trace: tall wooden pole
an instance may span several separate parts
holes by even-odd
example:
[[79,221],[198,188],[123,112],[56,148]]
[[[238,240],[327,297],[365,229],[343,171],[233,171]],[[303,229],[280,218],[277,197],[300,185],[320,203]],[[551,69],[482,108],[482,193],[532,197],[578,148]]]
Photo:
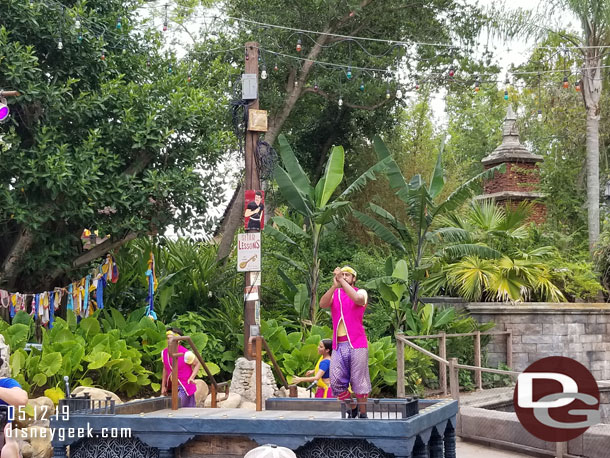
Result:
[[[260,181],[255,159],[255,153],[259,137],[258,132],[246,130],[245,139],[245,190],[260,190]],[[250,337],[250,326],[255,324],[255,315],[256,301],[244,301],[244,356],[251,361],[252,357],[247,350],[247,343]],[[254,42],[247,42],[245,45],[245,74],[255,74],[258,82],[258,60],[259,54],[258,43]],[[260,273],[256,272],[246,272],[245,277],[245,290],[251,286]],[[258,92],[257,98],[248,104],[248,109],[259,109]]]

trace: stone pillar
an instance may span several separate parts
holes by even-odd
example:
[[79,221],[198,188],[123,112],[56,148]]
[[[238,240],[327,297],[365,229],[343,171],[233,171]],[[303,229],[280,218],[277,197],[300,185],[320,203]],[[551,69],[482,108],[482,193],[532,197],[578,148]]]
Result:
[[490,154],[481,161],[486,170],[504,163],[506,169],[504,173],[496,173],[492,179],[487,180],[484,184],[484,194],[476,197],[477,200],[493,200],[499,204],[504,205],[509,209],[516,206],[525,201],[532,203],[532,207],[529,221],[540,224],[546,220],[546,205],[539,200],[545,196],[537,190],[540,181],[539,162],[543,161],[543,157],[532,153],[520,142],[519,133],[516,123],[516,116],[509,104],[503,128],[503,139],[501,144]]

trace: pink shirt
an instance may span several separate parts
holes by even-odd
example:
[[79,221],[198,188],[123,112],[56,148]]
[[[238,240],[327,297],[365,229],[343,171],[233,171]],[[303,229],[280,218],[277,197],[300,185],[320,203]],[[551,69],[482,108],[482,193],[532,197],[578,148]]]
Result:
[[[177,357],[178,367],[178,382],[189,396],[195,393],[197,389],[196,383],[187,383],[193,369],[191,365],[187,364],[184,360],[184,356]],[[162,359],[166,370],[167,378],[166,383],[168,387],[171,382],[172,366],[172,362],[167,347],[162,352]],[[177,351],[179,353],[187,353],[188,349],[178,344]]]
[[[348,340],[352,348],[367,348],[368,344],[363,325],[363,317],[366,306],[366,304],[362,306],[355,303],[341,287],[333,292],[333,299],[331,307],[331,313],[333,324],[333,349],[337,349],[337,332],[338,326],[342,317],[347,334]],[[358,287],[353,289],[358,291]]]

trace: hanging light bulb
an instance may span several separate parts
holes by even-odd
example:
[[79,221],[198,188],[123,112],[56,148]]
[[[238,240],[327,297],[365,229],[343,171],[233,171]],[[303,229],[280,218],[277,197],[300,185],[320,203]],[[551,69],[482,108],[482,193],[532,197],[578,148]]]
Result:
[[150,59],[148,59],[146,63],[147,68],[149,68],[151,65]]
[[564,76],[562,86],[563,84],[563,88],[566,89],[569,87],[569,82],[567,76]]
[[415,85],[415,89],[418,90],[420,89],[420,87],[419,83],[416,83]]
[[480,82],[477,76],[477,79],[475,81],[474,90],[475,92],[479,92],[480,90]]
[[57,47],[58,50],[62,50],[63,48],[63,43],[61,37],[58,42]]
[[390,89],[388,88],[386,91],[386,99],[389,99],[391,95],[390,93]]
[[338,106],[341,107],[342,107],[343,103],[343,100],[341,96],[340,96],[338,100]]
[[106,52],[102,51],[100,58],[103,61],[105,61],[106,58],[105,53]]
[[294,86],[295,88],[298,87],[298,80],[295,80],[294,82]]
[[314,85],[314,91],[315,91],[317,92],[319,88],[318,83],[317,85],[317,81]]
[[187,81],[189,84],[192,80],[192,76],[190,72],[189,72],[187,77]]
[[504,100],[508,100],[509,99],[508,90],[505,90],[504,93]]
[[351,79],[352,77],[352,75],[351,66],[347,68],[347,70],[346,75],[347,79]]
[[79,30],[78,34],[77,39],[79,43],[82,42],[83,38],[82,32]]
[[402,91],[399,88],[396,92],[396,96],[398,99],[402,99],[403,95]]
[[365,90],[365,86],[363,81],[361,81],[361,83],[359,87],[359,90],[363,92]]
[[117,21],[116,28],[117,30],[121,30],[122,29],[122,25],[120,17]]
[[297,52],[301,52],[302,48],[302,42],[300,38],[299,38],[296,45],[296,50]]
[[578,80],[575,84],[575,88],[576,92],[580,92],[581,90],[581,82],[579,81]]
[[268,75],[265,67],[263,67],[263,70],[261,72],[261,78],[262,80],[266,80]]
[[170,75],[173,71],[172,65],[170,64],[169,63],[168,72]]
[[7,103],[6,99],[0,97],[0,123],[4,122],[8,119],[10,111],[8,106]]
[[450,68],[448,73],[449,77],[453,77],[455,74],[455,69],[452,67]]
[[81,28],[81,24],[80,20],[76,19],[74,25],[76,29],[80,29]]
[[278,72],[276,71],[280,70],[278,68],[277,62],[274,66],[274,71]]
[[538,122],[542,122],[543,118],[542,111],[543,110],[539,109],[538,110],[537,118]]
[[168,23],[165,21],[163,25],[163,30],[165,33],[168,29]]

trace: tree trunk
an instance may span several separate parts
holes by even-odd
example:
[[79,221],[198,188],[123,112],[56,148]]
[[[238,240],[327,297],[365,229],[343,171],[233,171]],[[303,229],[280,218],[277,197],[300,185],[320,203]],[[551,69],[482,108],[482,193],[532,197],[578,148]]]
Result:
[[34,241],[34,235],[26,228],[22,228],[15,240],[2,265],[0,272],[0,284],[7,288],[11,289],[13,288],[21,267],[22,261],[24,254],[28,252],[32,246]]
[[590,254],[593,255],[600,233],[599,208],[599,137],[600,103],[602,88],[602,78],[600,66],[601,59],[597,48],[590,48],[585,59],[583,75],[583,95],[586,111],[586,146],[587,190],[588,228]]

